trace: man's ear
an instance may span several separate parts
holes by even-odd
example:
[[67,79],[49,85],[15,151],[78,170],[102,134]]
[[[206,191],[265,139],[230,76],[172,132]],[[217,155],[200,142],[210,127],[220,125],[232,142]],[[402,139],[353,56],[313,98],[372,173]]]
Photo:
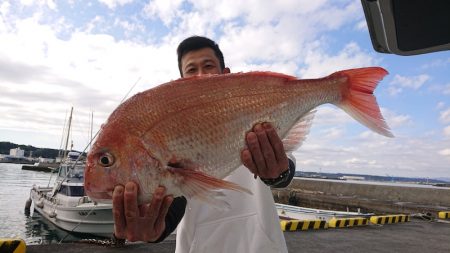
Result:
[[230,69],[227,67],[225,67],[223,71],[223,74],[227,74],[230,73]]

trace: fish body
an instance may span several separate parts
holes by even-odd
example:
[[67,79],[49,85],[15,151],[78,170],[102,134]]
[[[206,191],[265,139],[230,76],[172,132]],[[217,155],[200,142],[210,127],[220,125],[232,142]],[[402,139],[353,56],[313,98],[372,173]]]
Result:
[[192,77],[169,82],[135,95],[119,106],[108,118],[88,155],[87,167],[85,171],[85,187],[87,195],[98,201],[110,200],[114,186],[134,180],[139,186],[139,201],[147,204],[157,186],[166,186],[166,194],[181,195],[202,199],[208,202],[214,202],[214,189],[247,190],[237,185],[221,180],[242,164],[240,154],[245,145],[245,135],[257,123],[269,122],[274,126],[283,142],[286,152],[291,152],[300,146],[310,127],[314,108],[326,103],[331,103],[341,108],[367,127],[385,136],[392,136],[381,114],[373,93],[377,84],[388,72],[380,67],[365,68],[340,71],[324,78],[303,80],[283,74],[268,72],[254,72]]

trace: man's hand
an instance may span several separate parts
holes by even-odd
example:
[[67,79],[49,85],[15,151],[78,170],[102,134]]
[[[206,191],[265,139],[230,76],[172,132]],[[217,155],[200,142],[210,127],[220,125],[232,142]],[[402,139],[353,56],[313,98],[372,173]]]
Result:
[[247,148],[241,152],[241,159],[244,165],[256,176],[266,179],[271,179],[279,177],[280,174],[288,169],[288,158],[284,150],[283,144],[276,131],[270,123],[264,123],[262,124],[256,124],[251,131],[246,136]]
[[165,196],[165,187],[159,187],[155,190],[151,204],[146,204],[138,205],[138,186],[133,182],[128,182],[125,187],[121,186],[116,186],[113,193],[113,215],[115,224],[114,227],[114,234],[117,239],[126,239],[130,241],[144,241],[149,242],[157,240],[162,234],[165,228],[165,218],[169,208],[173,200],[173,196]]

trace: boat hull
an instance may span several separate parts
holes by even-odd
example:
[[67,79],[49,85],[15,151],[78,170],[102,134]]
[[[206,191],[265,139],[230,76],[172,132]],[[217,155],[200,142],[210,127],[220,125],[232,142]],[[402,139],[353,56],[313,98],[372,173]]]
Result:
[[60,203],[61,199],[56,197],[50,197],[52,191],[52,187],[33,187],[31,191],[31,198],[34,204],[34,210],[41,214],[46,219],[52,223],[57,227],[70,232],[77,233],[90,234],[102,237],[111,237],[114,227],[111,205],[103,204],[96,204],[92,202],[87,202],[87,197],[79,197],[78,202],[73,206],[64,205],[63,207]]

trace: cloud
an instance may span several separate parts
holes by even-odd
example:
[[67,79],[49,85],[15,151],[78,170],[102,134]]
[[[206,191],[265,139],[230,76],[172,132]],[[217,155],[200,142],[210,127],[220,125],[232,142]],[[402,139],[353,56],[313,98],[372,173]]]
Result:
[[387,123],[391,128],[398,128],[406,126],[410,126],[412,123],[412,119],[410,115],[400,114],[398,114],[393,111],[386,109],[382,109],[381,111],[383,116],[384,116]]
[[430,80],[430,76],[425,74],[420,75],[416,76],[407,77],[396,74],[390,84],[399,87],[403,88],[407,88],[415,90],[419,89],[423,84]]
[[427,63],[422,65],[421,68],[424,69],[430,69],[435,68],[446,67],[449,63],[450,65],[450,58],[445,59],[441,58],[437,58],[439,59],[434,59]]
[[356,24],[355,28],[360,31],[368,31],[367,22],[364,18],[363,20],[362,20]]
[[333,127],[335,128],[326,129],[328,130],[324,131],[324,138],[331,139],[336,139],[343,136],[344,130],[341,128]]
[[443,93],[447,95],[450,95],[450,83],[445,85],[444,85],[443,89]]
[[176,18],[184,12],[180,8],[182,3],[185,1],[181,0],[175,0],[171,1],[163,0],[155,0],[149,2],[144,8],[144,13],[147,18],[153,19],[158,18],[163,21],[166,26],[170,26],[174,20]]
[[109,8],[111,9],[115,9],[118,6],[123,6],[129,3],[133,2],[133,0],[97,0],[100,2],[104,4]]
[[447,156],[450,157],[450,149],[442,149],[444,150],[440,150],[439,153],[439,154],[443,156]]
[[450,138],[450,125],[448,126],[443,129],[443,133],[446,138]]
[[308,67],[302,69],[301,71],[303,78],[313,78],[322,77],[330,74],[336,71],[345,69],[372,66],[377,64],[377,60],[372,57],[367,53],[361,50],[361,49],[357,43],[352,42],[347,44],[344,48],[335,55],[330,55],[322,51],[322,49],[317,48],[309,50],[306,54],[305,59],[305,63]]
[[394,96],[398,95],[399,94],[403,91],[403,89],[399,87],[397,87],[391,86],[387,88],[388,92],[389,95]]
[[445,107],[446,103],[442,101],[441,101],[437,103],[436,108],[437,109],[443,109]]
[[450,123],[450,108],[449,108],[445,110],[440,112],[440,115],[439,120],[443,123]]

